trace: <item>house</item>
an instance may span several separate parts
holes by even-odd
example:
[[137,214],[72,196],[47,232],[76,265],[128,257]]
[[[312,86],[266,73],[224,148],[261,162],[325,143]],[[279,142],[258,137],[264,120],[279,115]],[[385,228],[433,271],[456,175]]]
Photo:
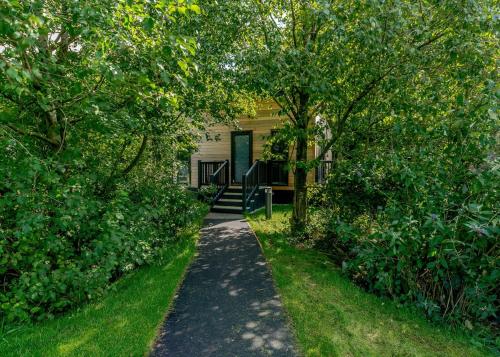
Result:
[[[191,156],[189,181],[192,188],[197,189],[211,185],[215,186],[212,203],[212,210],[219,212],[233,212],[252,211],[264,205],[264,197],[263,190],[265,186],[271,186],[274,194],[273,201],[278,202],[292,202],[294,186],[294,177],[286,158],[294,156],[293,148],[275,143],[270,149],[274,155],[279,156],[282,160],[264,160],[263,154],[268,141],[285,122],[289,118],[278,115],[279,106],[270,100],[257,104],[256,116],[243,116],[239,118],[237,127],[226,125],[217,125],[210,128],[199,144],[198,151]],[[312,184],[317,180],[318,171],[309,173],[308,182]],[[315,147],[311,146],[308,151],[308,159],[314,158],[317,151]]]

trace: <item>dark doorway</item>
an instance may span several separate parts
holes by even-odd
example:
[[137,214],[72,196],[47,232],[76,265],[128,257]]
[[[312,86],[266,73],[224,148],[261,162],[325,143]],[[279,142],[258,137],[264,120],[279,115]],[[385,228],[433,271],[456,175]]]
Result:
[[237,132],[231,132],[231,157],[232,171],[231,169],[232,181],[233,183],[242,184],[242,176],[248,171],[252,164],[252,153],[253,143],[252,131],[241,131]]

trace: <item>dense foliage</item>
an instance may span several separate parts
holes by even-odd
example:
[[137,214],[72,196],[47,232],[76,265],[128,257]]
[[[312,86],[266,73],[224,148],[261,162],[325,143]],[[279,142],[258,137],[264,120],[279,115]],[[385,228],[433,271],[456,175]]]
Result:
[[[457,110],[464,104],[454,100],[459,95],[468,100],[475,81],[485,81],[488,71],[494,70],[496,8],[493,1],[435,1],[279,0],[259,1],[235,0],[230,2],[208,1],[206,6],[215,15],[208,16],[207,22],[215,23],[221,28],[219,41],[232,42],[231,52],[219,60],[224,63],[230,62],[226,69],[234,72],[241,87],[260,96],[273,99],[281,108],[281,114],[287,121],[276,140],[286,139],[292,148],[289,159],[294,175],[294,212],[291,223],[294,234],[300,234],[307,220],[307,196],[306,176],[318,163],[308,153],[308,145],[320,144],[319,160],[331,150],[335,151],[342,137],[352,131],[370,127],[373,122],[403,111],[414,117],[450,109],[450,103],[456,103]],[[428,99],[416,106],[411,102],[424,96]],[[318,116],[326,130],[317,130]],[[456,80],[458,75],[462,82]]]
[[[499,272],[498,221],[498,113],[496,9],[492,1],[336,1],[316,0],[224,1],[208,0],[199,5],[195,0],[134,1],[0,0],[0,317],[12,320],[49,316],[98,294],[122,273],[153,259],[199,211],[187,192],[176,184],[176,168],[193,150],[197,135],[210,121],[228,121],[245,106],[250,96],[275,99],[287,123],[274,139],[290,143],[290,165],[295,174],[294,239],[310,238],[332,253],[350,277],[371,291],[423,307],[430,317],[463,322],[468,328],[497,325]],[[306,176],[326,155],[334,162],[327,183],[309,192],[315,218],[307,221]],[[316,144],[321,148],[318,158],[307,157],[308,146]],[[211,197],[209,187],[200,196]]]
[[153,262],[160,256],[163,249],[176,238],[178,230],[197,220],[200,208],[184,191],[168,180],[128,180],[120,183],[113,193],[103,197],[96,193],[94,188],[99,185],[99,178],[89,174],[84,167],[75,168],[75,164],[66,162],[64,169],[60,167],[60,161],[44,160],[26,155],[23,148],[13,140],[2,142],[1,152],[5,155],[0,166],[0,175],[3,179],[0,185],[1,198],[0,209],[2,239],[0,243],[1,303],[2,312],[9,320],[35,317],[44,318],[99,295],[114,280],[122,274],[144,264]]
[[[224,29],[230,36],[223,38],[232,43],[231,54],[221,58],[221,62],[232,60],[226,70],[234,72],[242,87],[259,96],[275,99],[286,125],[275,138],[290,143],[290,165],[294,173],[294,209],[291,224],[293,239],[298,241],[319,236],[351,277],[372,291],[421,306],[433,317],[444,317],[473,327],[476,323],[491,325],[496,323],[498,307],[498,173],[497,64],[495,60],[498,50],[496,6],[493,1],[345,1],[297,0],[243,1],[207,1],[214,14],[224,13]],[[307,220],[306,174],[326,158],[333,160],[332,172],[327,185],[312,191],[311,202],[316,204],[314,220]],[[318,145],[317,158],[307,157],[307,147]],[[222,23],[208,16],[208,21]]]
[[196,220],[201,208],[186,190],[176,183],[177,168],[193,149],[197,131],[208,123],[207,113],[212,113],[212,120],[226,120],[233,111],[230,103],[220,112],[218,105],[230,100],[230,94],[208,92],[208,84],[216,88],[218,81],[208,76],[207,70],[196,62],[203,53],[189,29],[201,11],[195,1],[90,1],[46,0],[32,1],[0,0],[0,320],[14,321],[32,318],[45,318],[98,295],[123,273],[143,264],[152,263],[184,227]]
[[346,149],[334,158],[334,166],[326,184],[311,191],[311,203],[320,209],[315,211],[310,235],[323,238],[319,244],[341,263],[346,274],[371,291],[388,296],[404,303],[414,303],[425,310],[430,318],[458,321],[477,331],[484,325],[496,328],[499,308],[500,248],[498,244],[499,230],[499,203],[500,164],[498,153],[496,116],[486,105],[478,116],[472,115],[459,121],[452,115],[448,119],[416,122],[411,120],[381,122],[369,135],[357,134],[345,139]]

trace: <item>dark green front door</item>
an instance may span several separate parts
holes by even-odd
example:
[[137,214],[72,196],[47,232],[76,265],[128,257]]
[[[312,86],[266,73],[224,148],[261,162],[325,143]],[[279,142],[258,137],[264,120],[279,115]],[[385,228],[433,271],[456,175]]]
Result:
[[231,162],[232,182],[240,184],[242,183],[242,176],[247,172],[250,167],[252,163],[252,131],[242,131],[240,132],[232,132],[231,139]]

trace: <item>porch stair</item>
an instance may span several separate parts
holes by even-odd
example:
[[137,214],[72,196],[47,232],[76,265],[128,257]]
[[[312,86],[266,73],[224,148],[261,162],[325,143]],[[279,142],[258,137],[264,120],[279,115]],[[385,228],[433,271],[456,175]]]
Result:
[[[266,164],[257,159],[242,177],[242,185],[230,185],[230,161],[203,162],[199,160],[199,187],[206,185],[212,185],[216,190],[213,195],[211,211],[223,213],[240,213],[253,211],[264,206],[264,185],[267,181],[267,173]],[[245,192],[245,200],[243,198]]]
[[[214,204],[211,209],[212,212],[227,213],[243,213],[242,192],[242,186],[231,186],[226,189],[221,197]],[[248,202],[247,211],[248,212],[252,211],[251,207],[252,207],[254,202],[258,199],[261,193],[258,192],[253,195],[252,199]]]
[[212,207],[211,212],[227,213],[243,213],[242,206],[243,206],[242,201],[242,186],[229,186],[224,192],[222,196],[216,201]]

